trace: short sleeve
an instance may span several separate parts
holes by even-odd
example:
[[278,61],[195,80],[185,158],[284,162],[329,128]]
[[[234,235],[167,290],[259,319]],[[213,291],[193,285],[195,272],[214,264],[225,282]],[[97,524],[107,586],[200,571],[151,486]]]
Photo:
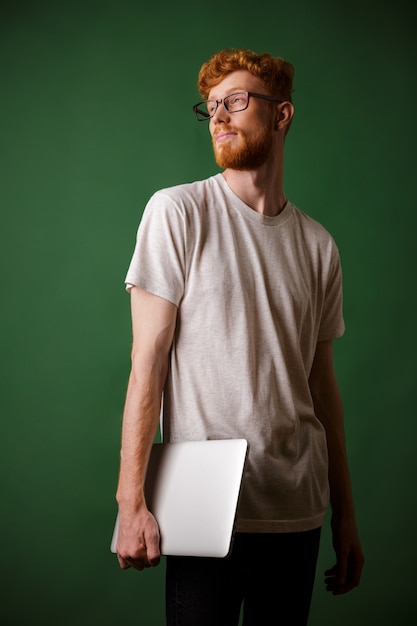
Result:
[[343,315],[343,298],[342,271],[340,258],[338,250],[333,240],[330,240],[330,257],[327,269],[327,275],[325,281],[324,298],[321,318],[318,337],[318,341],[322,341],[334,339],[343,336],[345,329],[345,325]]
[[129,266],[125,281],[127,287],[134,285],[169,301],[178,306],[184,292],[186,267],[185,250],[185,223],[181,209],[169,195],[162,192],[156,192],[151,198],[145,208],[137,233],[135,249]]

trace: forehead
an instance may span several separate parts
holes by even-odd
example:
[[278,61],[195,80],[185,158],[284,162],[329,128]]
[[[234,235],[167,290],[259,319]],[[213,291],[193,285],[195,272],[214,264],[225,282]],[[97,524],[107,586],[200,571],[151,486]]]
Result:
[[265,87],[262,80],[246,70],[238,70],[229,74],[219,83],[210,90],[208,97],[210,99],[219,99],[232,92],[241,90],[246,91],[257,91],[261,90],[265,92]]

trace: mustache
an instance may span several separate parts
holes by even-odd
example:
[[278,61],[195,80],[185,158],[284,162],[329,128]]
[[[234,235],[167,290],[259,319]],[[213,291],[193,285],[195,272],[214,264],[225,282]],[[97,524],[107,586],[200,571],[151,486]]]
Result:
[[224,132],[233,132],[237,134],[239,134],[239,131],[228,125],[222,125],[222,126],[216,129],[213,134],[213,137],[216,137],[219,133]]

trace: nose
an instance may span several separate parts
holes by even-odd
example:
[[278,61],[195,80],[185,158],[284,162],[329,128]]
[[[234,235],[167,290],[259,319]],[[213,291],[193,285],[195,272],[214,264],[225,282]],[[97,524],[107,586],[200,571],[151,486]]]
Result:
[[229,119],[230,119],[229,113],[226,109],[223,103],[223,99],[216,100],[217,104],[217,108],[214,114],[210,120],[210,122],[217,123],[223,122]]

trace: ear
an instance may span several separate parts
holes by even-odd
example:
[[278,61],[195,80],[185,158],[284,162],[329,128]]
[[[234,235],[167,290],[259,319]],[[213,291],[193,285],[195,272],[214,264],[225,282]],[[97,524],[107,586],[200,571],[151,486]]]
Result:
[[288,101],[279,104],[277,108],[277,112],[276,127],[277,130],[283,130],[287,131],[291,123],[292,118],[294,114],[294,107],[292,103]]

